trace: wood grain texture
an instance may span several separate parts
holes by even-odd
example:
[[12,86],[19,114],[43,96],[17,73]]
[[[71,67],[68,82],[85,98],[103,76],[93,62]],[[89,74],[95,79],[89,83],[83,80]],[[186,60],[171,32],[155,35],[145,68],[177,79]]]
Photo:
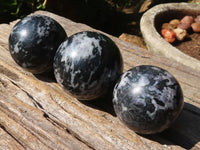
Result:
[[[19,67],[12,59],[8,50],[8,40],[9,34],[12,28],[17,21],[15,21],[10,24],[1,24],[0,27],[0,135],[2,135],[0,141],[0,148],[6,146],[6,142],[10,142],[10,146],[7,145],[7,149],[73,149],[77,150],[81,149],[85,150],[89,149],[108,150],[156,149],[200,149],[200,143],[200,73],[190,68],[161,56],[151,53],[132,44],[106,34],[116,42],[122,54],[124,62],[124,72],[134,66],[147,64],[159,66],[171,72],[177,79],[180,83],[183,90],[185,103],[183,112],[173,126],[160,134],[144,136],[140,135],[129,129],[118,120],[113,111],[111,96],[106,96],[92,102],[81,102],[65,93],[61,87],[56,82],[51,74],[41,75],[35,76]],[[45,11],[38,11],[34,14],[41,14],[49,16],[58,21],[64,28],[69,36],[75,33],[87,30],[98,31],[83,24],[73,22],[67,19]]]

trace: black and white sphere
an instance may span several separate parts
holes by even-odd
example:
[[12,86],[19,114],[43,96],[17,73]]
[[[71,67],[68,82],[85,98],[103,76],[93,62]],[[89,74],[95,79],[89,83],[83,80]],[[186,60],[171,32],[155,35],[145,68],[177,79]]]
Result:
[[80,32],[69,37],[65,42],[63,42],[56,53],[54,61],[54,72],[57,82],[69,93],[76,98],[80,100],[90,100],[95,99],[106,93],[111,88],[113,88],[116,82],[122,73],[123,68],[122,59],[120,52],[118,48],[112,40],[106,36],[97,32],[87,31],[83,32]]
[[53,19],[49,17],[41,15],[32,15],[34,16],[29,16],[24,18],[15,25],[12,30],[10,34],[9,41],[9,48],[11,55],[17,64],[29,71],[36,74],[46,72],[53,68],[53,61],[55,53],[61,43],[65,40],[67,36],[65,31],[60,24]]
[[118,118],[130,128],[134,130],[135,132],[143,134],[152,134],[160,132],[169,127],[173,121],[177,118],[182,110],[184,104],[183,99],[182,91],[180,86],[176,79],[167,71],[156,66],[142,65],[143,66],[138,66],[129,70],[122,75],[120,79],[115,86],[113,93],[114,96],[113,101],[114,108]]

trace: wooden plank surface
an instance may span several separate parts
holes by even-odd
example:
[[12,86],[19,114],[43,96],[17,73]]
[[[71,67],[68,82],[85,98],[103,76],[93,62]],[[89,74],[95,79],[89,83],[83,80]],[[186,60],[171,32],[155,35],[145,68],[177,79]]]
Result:
[[[142,65],[147,64],[159,66],[171,72],[177,79],[180,83],[183,90],[185,103],[183,112],[176,122],[168,129],[160,134],[144,136],[140,135],[129,129],[119,121],[113,111],[112,102],[112,97],[108,96],[95,101],[87,102],[81,102],[65,93],[50,74],[44,75],[39,75],[35,76],[19,67],[12,59],[8,50],[8,40],[9,34],[16,21],[9,24],[1,24],[0,27],[0,136],[0,149],[27,149],[78,149],[121,150],[144,149],[200,149],[200,72],[199,72],[174,61],[168,59],[162,56],[156,55],[129,43],[123,41],[115,37],[110,36],[117,44],[122,54],[124,62],[124,71],[138,65]],[[73,22],[67,19],[45,11],[38,11],[34,14],[41,14],[49,16],[55,19],[63,26],[69,36],[75,33],[87,30],[98,31],[83,24]]]

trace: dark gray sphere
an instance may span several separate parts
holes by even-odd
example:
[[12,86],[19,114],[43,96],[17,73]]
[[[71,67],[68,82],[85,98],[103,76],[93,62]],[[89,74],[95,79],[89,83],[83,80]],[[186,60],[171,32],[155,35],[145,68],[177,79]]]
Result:
[[123,67],[122,58],[120,52],[118,48],[112,40],[106,36],[96,32],[86,31],[75,34],[70,37],[64,42],[60,46],[55,56],[54,65],[54,72],[57,82],[69,93],[76,98],[80,100],[90,100],[95,99],[106,93],[109,90],[114,87],[116,82],[122,73]]
[[29,71],[36,74],[41,73],[48,71],[52,69],[53,63],[53,59],[56,51],[61,43],[65,40],[67,36],[65,31],[60,24],[53,19],[49,17],[41,15],[32,15],[34,16],[29,16],[24,18],[15,25],[12,30],[10,34],[9,41],[9,47],[11,55],[17,64]]
[[122,75],[120,80],[117,83],[114,89],[113,96],[114,94],[113,102],[115,111],[120,120],[136,132],[143,134],[153,134],[162,131],[170,126],[173,121],[177,118],[182,110],[184,102],[183,101],[183,96],[181,88],[179,84],[175,78],[167,71],[155,66],[144,65],[142,66],[138,66],[129,70]]

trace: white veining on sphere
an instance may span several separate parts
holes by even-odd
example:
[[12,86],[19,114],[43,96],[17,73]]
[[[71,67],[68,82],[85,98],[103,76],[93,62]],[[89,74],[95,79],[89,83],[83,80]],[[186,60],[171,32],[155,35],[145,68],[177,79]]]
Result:
[[9,52],[12,54],[16,53],[12,50]]
[[166,108],[158,104],[157,103],[153,98],[153,96],[151,100],[153,101],[151,101],[155,108],[156,109],[152,112],[147,111],[146,114],[148,114],[149,117],[153,120],[154,119],[156,114],[158,110],[165,110]]
[[[91,84],[90,83],[88,87],[89,89],[94,88],[95,86],[98,86],[97,82],[98,83],[98,81],[96,81],[95,80]],[[90,80],[88,80],[88,84],[91,81],[91,79]],[[100,82],[100,81],[99,81]],[[100,85],[100,84],[99,84]]]
[[125,85],[130,83],[129,82],[128,78],[124,77],[128,75],[127,74],[131,73],[131,71],[128,71],[124,73],[121,77],[121,79],[118,85],[118,88],[121,89],[121,87],[127,86]]
[[[102,39],[105,37],[100,34],[96,33],[80,32],[70,37],[66,40],[60,45],[56,54],[55,61],[57,62],[55,68],[63,68],[61,75],[55,75],[59,76],[57,80],[61,80],[60,78],[64,78],[63,84],[66,90],[79,99],[93,99],[105,93],[114,80],[117,78],[121,70],[120,69],[118,61],[114,58],[112,65],[107,65],[107,55],[105,61],[102,51],[103,47],[101,45]],[[105,48],[107,45],[105,42]]]
[[87,87],[92,88],[96,83],[96,81],[93,81],[93,83],[89,84],[91,81],[93,76],[98,68],[98,66],[96,66],[90,73],[88,80],[86,83],[86,84],[90,85]]
[[116,84],[113,91],[113,103],[118,103],[118,99],[117,95],[118,89],[118,83],[116,83]]
[[[149,84],[149,81],[147,77],[143,76],[140,77],[138,82],[134,82],[130,81],[131,80],[127,77],[127,74],[131,73],[131,71],[128,71],[122,75],[122,79],[119,84],[117,88],[122,89],[121,87],[131,86],[132,87],[132,91],[134,96],[132,97],[131,97],[135,104],[138,105],[142,105],[144,108],[146,105],[145,96],[147,96],[143,94],[145,94],[144,87]],[[117,92],[116,93],[115,91],[114,96],[117,101]]]
[[170,109],[174,109],[173,100],[174,96],[175,98],[176,93],[176,89],[172,89],[168,87],[164,87],[164,88],[162,92],[164,93],[160,96],[163,96],[159,99],[163,100],[164,103],[165,101],[165,108],[168,109],[169,108]]
[[[152,120],[154,119],[157,112],[157,111],[161,110],[174,109],[174,107],[173,100],[176,94],[176,87],[172,88],[168,86],[172,86],[176,83],[175,82],[172,75],[166,71],[162,71],[162,70],[156,67],[152,67],[153,70],[159,71],[163,72],[158,74],[151,79],[148,73],[140,74],[142,73],[137,73],[138,80],[134,80],[137,78],[132,79],[131,77],[132,72],[128,71],[122,75],[121,80],[118,85],[115,86],[113,103],[118,101],[117,94],[118,89],[122,89],[128,86],[130,86],[132,90],[132,100],[134,103],[134,105],[142,105],[144,108],[146,105],[146,100],[144,99],[148,98],[151,99],[151,103],[153,104],[155,108],[153,112],[151,112],[147,111],[146,113]],[[164,86],[162,90],[158,89],[158,84],[163,81],[165,81],[166,85],[167,86]],[[150,85],[150,80],[155,80],[154,84]],[[164,104],[164,106],[163,106],[155,101],[157,100]],[[156,92],[153,95],[148,92]],[[122,102],[121,107],[122,108],[124,104]],[[122,111],[126,110],[127,109],[122,109]],[[140,72],[139,69],[138,72]]]
[[[81,60],[87,59],[89,58],[90,60],[96,57],[96,55],[101,55],[102,51],[101,53],[102,48],[100,45],[100,40],[93,37],[88,37],[85,31],[84,33],[78,34],[73,36],[72,40],[73,41],[69,43],[67,39],[65,42],[63,42],[59,49],[59,55],[63,57],[61,57],[61,62],[63,62],[66,64],[68,63],[68,58],[76,60],[78,62]],[[80,74],[81,70],[79,70],[75,69],[74,63],[72,63],[69,65],[65,65],[65,71],[68,72],[70,71],[71,81],[70,80],[71,85],[70,86],[74,88],[80,87],[79,91],[84,92],[85,90],[86,85],[88,89],[94,88],[98,88],[97,83],[97,81],[92,81],[92,78],[98,68],[98,66],[94,66],[93,70],[90,73],[87,82],[83,82],[80,84],[77,82],[75,82],[75,78],[77,74]],[[96,50],[98,51],[94,53],[94,50]],[[106,70],[105,68],[104,72]]]
[[152,70],[161,71],[161,69],[157,67],[153,66],[151,66],[151,68]]
[[[183,101],[182,96],[183,93],[179,93],[180,87],[178,83],[174,77],[169,73],[162,69],[156,68],[149,66],[142,66],[137,69],[133,68],[130,72],[124,75],[121,79],[116,85],[113,94],[113,103],[114,109],[119,119],[129,127],[139,133],[144,134],[152,134],[163,131],[165,129],[175,120],[180,113],[182,106]],[[138,105],[137,103],[145,100],[146,106]],[[120,82],[122,86],[119,86]],[[177,94],[181,94],[182,95],[177,95]],[[120,81],[125,80],[122,82]]]
[[107,71],[108,69],[107,74],[107,78],[112,79],[114,77],[115,78],[116,77],[118,72],[117,72],[119,69],[118,65],[115,61],[114,67],[114,71],[109,70],[108,68]]
[[[71,69],[72,69],[70,73],[71,78],[71,82],[70,82],[73,88],[77,88],[78,86],[78,81],[75,85],[74,79],[75,81],[76,72],[74,68],[74,63],[72,63],[71,66],[67,66],[66,64],[66,70]],[[68,70],[67,72],[69,72]]]
[[128,75],[127,74],[131,73],[131,71],[128,71],[123,74],[122,75],[120,80],[121,81],[117,83],[114,88],[113,95],[113,103],[117,103],[117,105],[121,104],[121,105],[122,111],[129,110],[127,109],[123,109],[124,104],[122,103],[124,102],[120,103],[118,100],[118,93],[120,90],[118,89],[123,89],[123,87],[129,86],[126,84],[129,84],[129,82],[128,78],[124,77]]
[[29,16],[24,18],[21,20],[22,25],[23,24],[26,24],[30,19],[31,21],[34,16]]
[[40,37],[37,41],[37,44],[39,44],[43,41],[42,40]]
[[121,105],[121,107],[123,112],[126,111],[128,111],[128,109],[124,104],[123,102]]
[[[172,79],[172,75],[166,71],[163,72],[165,73],[161,73],[153,78],[154,81],[155,79],[155,83],[151,86],[149,86],[148,90],[156,92],[156,95],[154,96],[148,94],[148,95],[152,100],[152,104],[153,104],[155,108],[154,112],[150,112],[148,111],[146,112],[152,120],[155,116],[157,111],[159,110],[174,109],[173,100],[176,94],[176,89],[173,89],[169,87],[163,87],[163,89],[161,92],[160,90],[156,88],[158,83],[162,81],[167,79],[168,83],[167,81],[166,86],[173,85],[175,82],[170,79]],[[163,106],[159,105],[155,100],[154,98],[158,99],[160,101],[165,105]],[[157,69],[155,70],[162,71],[159,68],[153,67]]]
[[45,16],[46,17],[42,17],[45,19],[45,25],[50,26],[51,23],[53,23],[53,19],[50,18]]
[[58,67],[54,67],[54,73],[57,81],[61,86],[63,82],[63,78],[62,80],[59,69],[56,68]]
[[68,58],[67,55],[68,54],[65,49],[66,48],[68,44],[68,40],[67,40],[62,43],[61,44],[58,49],[58,53],[61,57],[62,55],[61,62],[66,62],[67,58]]
[[43,26],[42,27],[41,23],[39,23],[37,29],[38,36],[41,38],[44,36],[49,34],[49,31],[50,27],[45,25]]
[[23,62],[25,63],[22,63],[22,67],[24,68],[28,68],[27,67],[32,65],[33,64],[26,62],[28,63]]
[[19,53],[20,49],[19,48],[19,42],[17,42],[14,46],[14,51],[13,52],[15,53]]
[[101,55],[102,46],[101,48],[100,44],[100,40],[93,37],[88,37],[86,33],[87,32],[82,32],[84,33],[74,35],[71,43],[67,44],[69,43],[66,41],[64,42],[63,47],[65,48],[64,53],[61,60],[62,62],[65,61],[66,63],[67,59],[67,55],[72,55],[78,62],[81,59],[85,59],[89,57],[90,57],[90,59],[94,58],[96,54],[93,54],[95,47],[97,50],[99,55]]
[[[148,90],[150,91],[154,91],[158,94],[156,95],[159,95],[158,99],[164,103],[166,103],[166,99],[164,97],[168,96],[169,99],[172,99],[175,95],[176,94],[174,89],[172,89],[168,87],[164,87],[164,88],[161,92],[160,90],[155,87],[157,87],[156,85],[160,82],[164,80],[166,80],[169,82],[166,82],[166,86],[169,86],[174,84],[176,82],[171,80],[172,79],[172,75],[165,71],[163,74],[160,74],[156,76],[153,78],[156,82],[151,86],[150,85]],[[168,105],[170,106],[173,104]],[[170,95],[168,94],[171,93]]]
[[12,29],[10,35],[10,36],[14,36],[13,35],[15,31],[18,27],[18,25],[15,25]]
[[42,23],[44,20],[44,25],[41,24],[41,21],[41,20],[39,20],[40,22],[38,23],[37,30],[38,35],[40,38],[44,36],[48,36],[50,31],[50,24],[54,21],[52,19],[48,17],[44,17],[40,16],[40,19],[44,19],[43,20]]

